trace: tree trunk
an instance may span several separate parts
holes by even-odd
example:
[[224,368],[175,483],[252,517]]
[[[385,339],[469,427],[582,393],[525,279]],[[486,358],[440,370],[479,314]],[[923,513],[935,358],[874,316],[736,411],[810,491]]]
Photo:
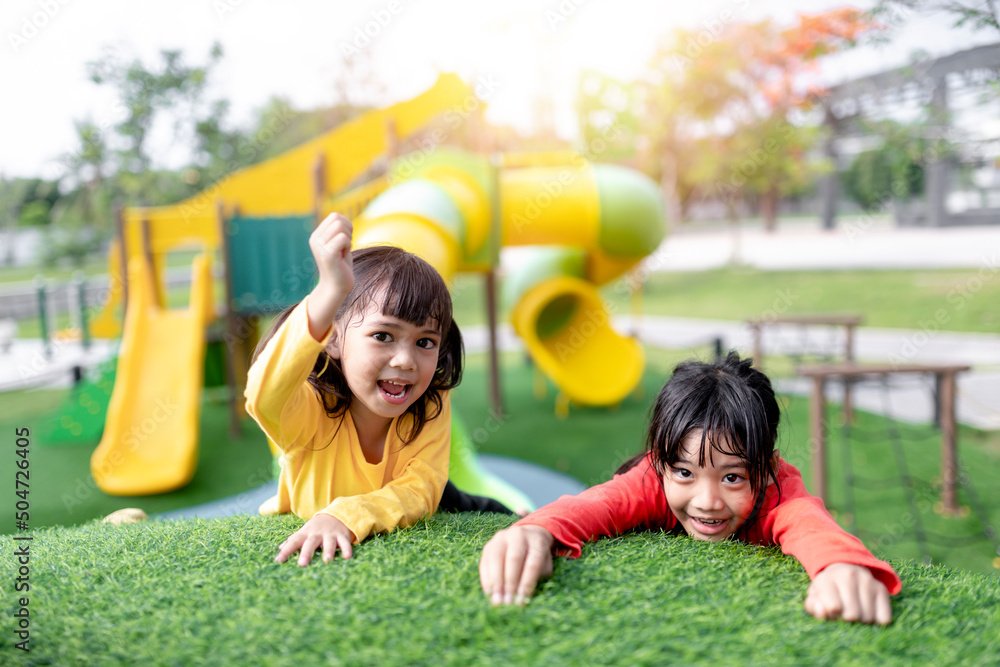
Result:
[[661,178],[661,190],[665,205],[668,228],[679,224],[682,218],[681,208],[679,204],[678,172],[674,155],[667,146],[660,154]]
[[777,211],[779,199],[779,194],[777,188],[772,188],[761,195],[760,205],[760,209],[764,224],[764,230],[770,233],[776,231],[777,223]]

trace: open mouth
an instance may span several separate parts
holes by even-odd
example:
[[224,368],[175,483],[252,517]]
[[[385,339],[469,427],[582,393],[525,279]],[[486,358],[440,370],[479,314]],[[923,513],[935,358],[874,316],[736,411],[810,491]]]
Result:
[[397,405],[405,403],[412,385],[386,380],[379,380],[377,384],[382,397],[389,403]]
[[691,521],[695,527],[700,533],[709,535],[721,533],[727,525],[728,521],[724,519],[710,519],[694,517],[690,517]]

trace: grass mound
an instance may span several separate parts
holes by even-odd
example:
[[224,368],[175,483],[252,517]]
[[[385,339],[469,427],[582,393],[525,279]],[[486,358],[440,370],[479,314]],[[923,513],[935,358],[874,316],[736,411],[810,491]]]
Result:
[[[496,515],[439,515],[411,529],[372,539],[357,549],[355,559],[302,568],[272,562],[278,544],[301,523],[291,517],[155,522],[117,527],[97,523],[37,531],[31,544],[31,660],[37,664],[82,665],[123,664],[431,664],[435,665],[686,664],[989,664],[1000,654],[1000,591],[991,577],[908,562],[897,563],[905,590],[894,602],[894,625],[886,628],[819,622],[801,609],[808,579],[798,563],[775,550],[730,543],[711,545],[648,532],[590,545],[578,561],[558,560],[554,576],[525,608],[491,608],[478,589],[477,558],[486,539],[510,520]],[[13,552],[13,538],[2,536],[4,552]]]

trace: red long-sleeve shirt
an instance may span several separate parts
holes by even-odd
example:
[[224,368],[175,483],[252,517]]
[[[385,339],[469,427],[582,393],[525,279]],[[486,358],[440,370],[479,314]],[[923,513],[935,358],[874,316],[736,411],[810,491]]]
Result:
[[[756,522],[740,529],[737,535],[742,541],[762,545],[779,545],[784,553],[796,557],[811,578],[833,563],[848,563],[866,567],[894,595],[902,589],[901,580],[889,564],[876,558],[859,539],[843,530],[826,510],[822,500],[809,494],[797,468],[780,459],[777,474],[780,496],[774,483],[767,487],[761,509]],[[556,554],[574,558],[580,556],[582,543],[608,536],[618,535],[633,529],[672,530],[679,524],[668,505],[661,479],[648,456],[630,470],[575,496],[563,496],[516,523],[543,527],[554,536],[557,544]]]

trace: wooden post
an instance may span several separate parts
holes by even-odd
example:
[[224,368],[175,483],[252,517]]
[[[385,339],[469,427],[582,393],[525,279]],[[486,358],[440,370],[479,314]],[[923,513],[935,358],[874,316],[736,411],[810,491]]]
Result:
[[813,376],[813,382],[810,400],[810,411],[813,487],[813,492],[826,503],[827,501],[825,439],[825,384],[823,376]]
[[400,149],[400,139],[396,124],[394,119],[390,118],[386,120],[386,157],[389,162],[393,161],[398,157]]
[[753,343],[753,365],[758,370],[763,371],[762,331],[762,325],[759,323],[751,323],[750,325]]
[[122,291],[123,317],[127,309],[128,295],[128,254],[125,224],[123,207],[119,204],[116,206],[115,217],[116,234],[118,235],[120,258],[120,277]]
[[[844,386],[843,409],[843,416],[845,424],[849,425],[853,425],[852,377],[846,375],[843,379]],[[849,323],[845,325],[845,343],[844,358],[845,362],[849,364],[854,362],[855,358],[854,353],[854,337],[855,325]]]
[[496,271],[492,266],[485,276],[486,297],[488,321],[489,360],[490,370],[490,398],[494,414],[497,418],[503,415],[503,406],[499,378],[499,359],[497,337],[497,327]]
[[955,404],[956,388],[956,375],[954,371],[948,370],[939,373],[940,381],[939,405],[940,405],[942,441],[942,504],[944,513],[953,515],[959,512],[956,497],[957,461]]
[[326,167],[324,154],[320,153],[317,157],[313,170],[314,194],[314,225],[318,225],[321,220],[323,209],[323,203],[326,192]]
[[152,243],[152,237],[151,222],[144,217],[141,222],[141,231],[143,252],[152,288],[152,295],[153,303],[162,308],[164,304],[160,294],[158,273],[156,268]]
[[493,187],[491,207],[490,254],[490,268],[486,275],[486,287],[490,367],[490,394],[494,415],[498,418],[504,415],[500,376],[497,332],[496,269],[499,265],[499,259],[501,215],[500,195],[501,181],[501,157],[495,153],[491,160]]
[[225,298],[225,324],[224,328],[225,368],[226,380],[229,392],[230,435],[239,436],[242,430],[240,417],[241,411],[238,402],[240,396],[237,366],[237,358],[240,347],[238,343],[237,320],[231,270],[231,250],[229,238],[228,221],[223,203],[220,199],[216,206],[223,260],[223,279]]

